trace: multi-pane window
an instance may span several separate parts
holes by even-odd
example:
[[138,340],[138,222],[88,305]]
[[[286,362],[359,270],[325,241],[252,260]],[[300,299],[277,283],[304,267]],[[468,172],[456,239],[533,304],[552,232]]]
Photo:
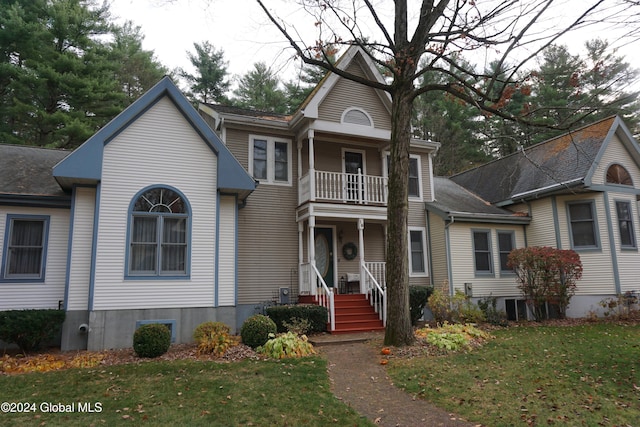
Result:
[[129,258],[129,275],[138,276],[183,276],[188,274],[188,231],[189,211],[187,203],[180,194],[173,190],[163,187],[157,187],[146,191],[135,200],[131,214]]
[[515,243],[515,233],[512,231],[497,231],[498,247],[500,263],[500,271],[503,273],[512,272],[514,271],[507,266],[508,262],[508,256],[510,252],[514,249]]
[[409,162],[409,171],[408,192],[409,196],[414,197],[420,197],[420,185],[419,174],[418,159],[414,157],[410,157]]
[[[409,158],[408,183],[408,193],[409,197],[421,198],[420,166],[419,162],[421,157],[413,155]],[[390,157],[388,154],[386,157],[387,176],[390,169]]]
[[412,275],[422,275],[426,274],[425,253],[425,244],[424,233],[422,229],[413,229],[409,231],[410,270]]
[[9,216],[7,219],[7,230],[8,236],[6,240],[7,244],[5,248],[5,257],[3,265],[3,279],[9,279],[44,280],[44,256],[46,248],[48,229],[49,217],[25,216]]
[[270,137],[250,136],[249,159],[249,168],[253,177],[263,183],[278,184],[291,184],[291,146],[290,141],[276,139]]
[[636,244],[633,227],[631,202],[625,201],[616,201],[616,207],[620,237],[621,247],[626,248],[635,248]]
[[590,248],[599,248],[599,243],[596,230],[596,225],[594,204],[591,200],[584,202],[573,202],[568,205],[569,218],[572,243],[573,248],[581,249]]
[[491,258],[491,239],[490,231],[480,230],[482,231],[473,231],[473,242],[474,260],[475,272],[478,274],[492,274],[493,270]]

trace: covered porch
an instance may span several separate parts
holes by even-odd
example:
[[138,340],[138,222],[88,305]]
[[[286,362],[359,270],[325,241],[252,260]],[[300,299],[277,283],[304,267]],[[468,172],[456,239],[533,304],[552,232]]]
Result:
[[[336,331],[336,315],[340,321],[340,306],[336,302],[338,295],[342,300],[345,294],[362,295],[373,309],[383,326],[386,321],[386,269],[385,265],[386,225],[386,209],[383,218],[379,218],[380,213],[357,218],[341,217],[329,215],[317,206],[306,206],[298,210],[299,248],[299,295],[312,297],[314,302],[326,307],[329,312],[328,324],[331,332]],[[326,211],[330,206],[322,206]]]

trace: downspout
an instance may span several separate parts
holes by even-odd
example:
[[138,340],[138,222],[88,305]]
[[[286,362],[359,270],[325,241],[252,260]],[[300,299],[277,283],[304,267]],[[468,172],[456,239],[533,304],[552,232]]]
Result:
[[431,236],[430,220],[430,216],[429,211],[425,208],[425,217],[427,229],[428,243],[428,251],[429,255],[428,259],[429,265],[429,282],[432,289],[434,286],[433,262],[432,258],[433,250]]

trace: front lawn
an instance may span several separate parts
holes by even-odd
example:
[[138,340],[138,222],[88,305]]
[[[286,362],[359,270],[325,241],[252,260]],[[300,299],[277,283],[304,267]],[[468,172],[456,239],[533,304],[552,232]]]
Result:
[[[6,412],[7,406],[3,405],[0,415],[0,424],[4,426],[20,426],[27,425],[104,426],[128,424],[134,425],[233,426],[237,425],[260,426],[323,426],[330,425],[371,426],[369,422],[335,398],[330,390],[326,361],[318,356],[284,361],[266,361],[246,360],[235,363],[223,363],[188,360],[158,361],[85,369],[72,369],[55,372],[0,376],[0,402],[12,402],[13,409],[20,409],[22,413]],[[54,413],[45,411],[74,410],[70,413]]]
[[611,322],[578,326],[521,326],[491,332],[495,337],[481,348],[469,352],[437,357],[418,357],[410,359],[392,359],[388,371],[397,386],[404,388],[410,393],[475,422],[490,426],[535,425],[637,426],[640,419],[640,325],[619,325]]

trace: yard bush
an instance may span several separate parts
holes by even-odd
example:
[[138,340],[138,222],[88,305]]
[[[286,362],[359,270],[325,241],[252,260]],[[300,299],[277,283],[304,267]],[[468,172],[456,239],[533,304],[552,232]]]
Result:
[[152,324],[147,324],[140,327],[135,331],[133,338],[133,347],[135,352],[139,357],[154,358],[159,356],[167,352],[171,343],[171,333],[168,327],[163,324],[154,323]]
[[463,323],[479,323],[485,320],[484,314],[461,290],[456,290],[453,296],[452,296],[436,288],[428,299],[428,303],[437,324],[443,324],[444,322]]
[[306,336],[299,336],[292,332],[287,332],[271,338],[262,346],[257,349],[258,352],[272,358],[278,359],[287,358],[308,356],[316,353],[311,343],[309,343]]
[[208,321],[197,326],[194,332],[193,337],[198,346],[198,352],[202,354],[213,354],[219,356],[223,355],[228,349],[238,344],[238,339],[230,334],[230,328],[225,324],[221,322]]
[[502,326],[506,326],[508,325],[506,313],[497,309],[497,298],[493,296],[489,296],[481,299],[478,302],[478,306],[483,313],[487,322],[494,325]]
[[515,271],[519,287],[536,320],[544,320],[547,312],[546,307],[547,303],[558,307],[560,318],[565,318],[570,299],[576,293],[576,281],[581,278],[583,269],[579,256],[574,250],[562,250],[549,247],[528,247],[512,250],[508,257],[508,265]]
[[308,320],[310,324],[310,328],[308,332],[312,333],[325,331],[328,318],[328,310],[324,307],[311,304],[302,304],[298,305],[287,305],[268,307],[266,310],[267,315],[274,321],[277,327],[277,332],[282,333],[288,331],[285,323],[294,324],[296,319],[304,319]]
[[277,331],[277,327],[273,320],[266,316],[260,314],[256,314],[248,318],[241,327],[241,336],[243,343],[255,349],[256,348],[265,344],[269,338],[269,334],[275,335]]
[[433,292],[433,287],[415,286],[409,286],[409,304],[411,320],[412,325],[415,326],[424,313],[424,308],[427,303],[429,297]]
[[26,352],[39,349],[41,345],[57,336],[65,319],[65,310],[47,309],[40,310],[32,309],[30,310],[18,310],[4,311],[0,312],[0,340],[9,343],[13,343],[18,345],[22,352]]

